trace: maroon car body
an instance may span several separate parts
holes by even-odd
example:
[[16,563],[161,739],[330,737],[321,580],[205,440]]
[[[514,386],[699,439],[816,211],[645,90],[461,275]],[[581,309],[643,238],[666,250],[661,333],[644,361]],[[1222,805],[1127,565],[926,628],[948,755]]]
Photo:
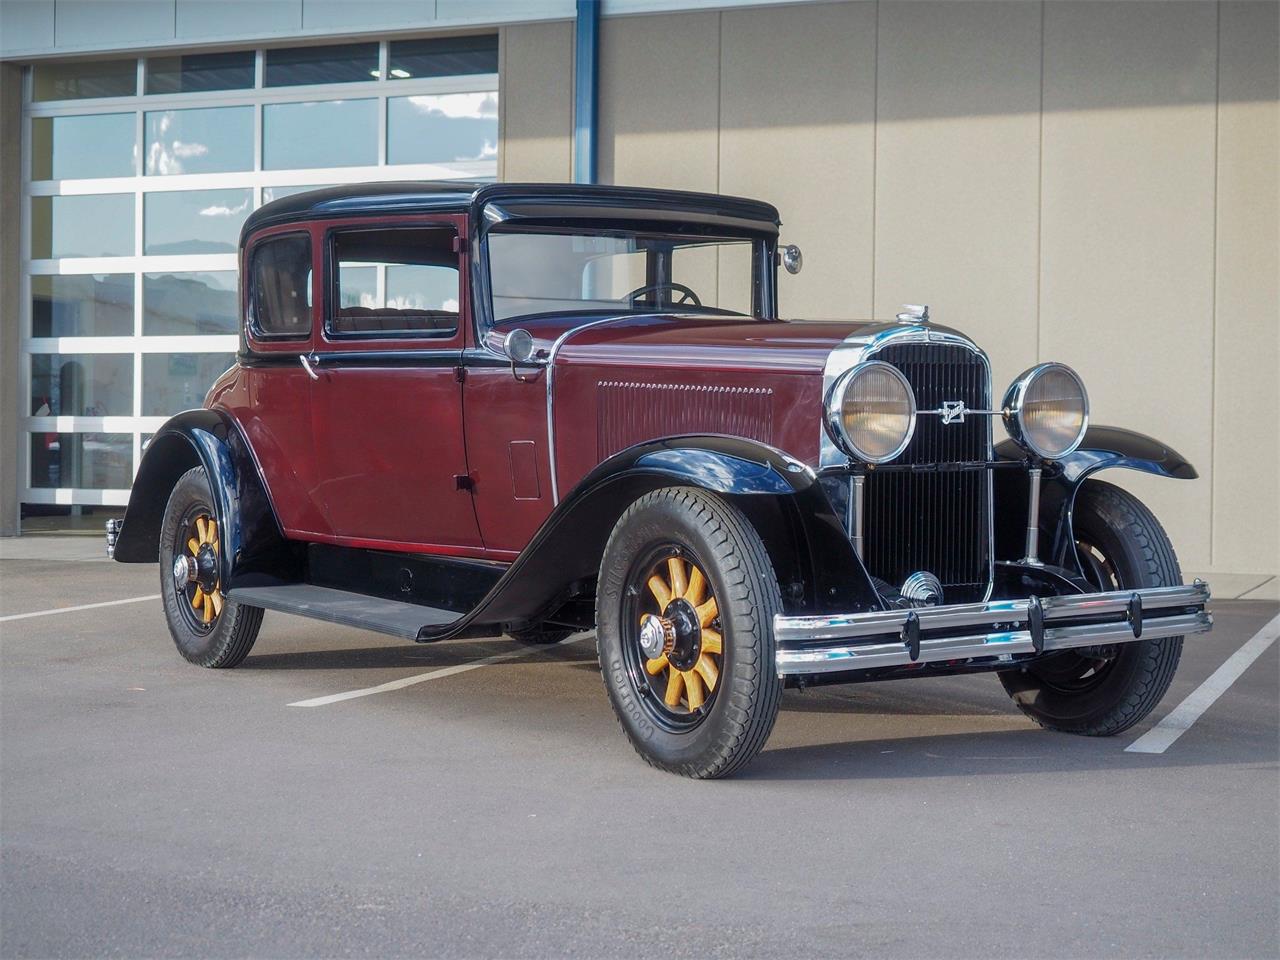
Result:
[[[747,679],[731,650],[756,645],[766,677],[751,689],[771,725],[770,686],[989,670],[1042,678],[1063,665],[1100,697],[1121,645],[1152,657],[1210,626],[1205,586],[1182,587],[1175,566],[1158,580],[1127,574],[1107,531],[1090,534],[1098,470],[1119,466],[1187,480],[1196,471],[1168,446],[1125,430],[1091,425],[1080,378],[1059,364],[1036,365],[996,405],[985,355],[973,341],[913,310],[890,322],[800,322],[777,317],[778,213],[768,204],[738,198],[614,187],[440,183],[371,185],[314,191],[267,204],[247,220],[241,242],[243,330],[238,360],[209,390],[204,409],[179,414],[158,432],[142,462],[125,520],[107,533],[118,561],[161,561],[171,628],[184,656],[209,666],[231,666],[248,652],[263,608],[312,616],[423,641],[507,633],[532,641],[599,626],[602,668],[624,727],[650,762],[700,776],[722,775],[750,757],[764,737],[738,750],[701,744],[696,760],[677,759],[726,710],[719,687]],[[677,534],[630,588],[609,573],[640,509],[674,511]],[[733,531],[732,550],[765,559],[751,607],[729,613],[727,560],[698,538],[718,523]],[[862,416],[874,434],[903,428],[897,451],[865,457],[853,436]],[[1070,443],[1046,452],[1054,430],[1023,414],[1034,403],[1076,431]],[[853,376],[879,370],[879,391],[859,408]],[[1012,437],[995,444],[992,420],[1004,419]],[[671,736],[669,756],[650,743]]]

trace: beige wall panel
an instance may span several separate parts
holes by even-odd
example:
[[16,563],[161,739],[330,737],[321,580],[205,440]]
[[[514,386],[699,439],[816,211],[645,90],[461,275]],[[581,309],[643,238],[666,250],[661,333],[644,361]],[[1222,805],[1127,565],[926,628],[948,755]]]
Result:
[[1280,153],[1277,128],[1280,123],[1280,6],[1270,2],[1225,2],[1220,10],[1216,323],[1214,423],[1213,564],[1216,569],[1243,572],[1278,572],[1280,505],[1277,412],[1280,408],[1277,330],[1280,326],[1280,261],[1277,232],[1280,185]]
[[504,180],[562,182],[571,179],[573,116],[573,24],[564,22],[506,26],[502,31],[502,76],[500,81],[502,121],[501,175]]
[[599,180],[605,183],[712,191],[717,189],[719,13],[701,13],[651,17],[628,17],[602,20],[600,33],[599,144]]
[[1039,4],[929,2],[881,4],[880,11],[877,91],[875,317],[891,318],[903,303],[928,303],[936,321],[959,328],[975,338],[991,357],[996,398],[1006,383],[1036,361],[1038,277],[1041,10]]
[[1210,561],[1214,171],[1216,52],[1216,9],[1214,3],[1054,3],[1044,5],[1044,115],[1043,119],[1041,357],[1059,359],[1079,369],[1089,389],[1095,422],[1121,425],[1151,434],[1173,445],[1202,471],[1198,482],[1164,480],[1119,470],[1104,478],[1125,485],[1144,498],[1170,530],[1184,567],[1205,570]]
[[[778,206],[783,221],[782,238],[801,246],[805,256],[804,272],[794,277],[782,272],[779,283],[780,308],[784,316],[818,318],[863,318],[871,315],[872,222],[875,88],[875,5],[868,2],[730,11],[723,15],[721,63],[720,191],[764,199]],[[721,285],[745,282],[726,273]]]

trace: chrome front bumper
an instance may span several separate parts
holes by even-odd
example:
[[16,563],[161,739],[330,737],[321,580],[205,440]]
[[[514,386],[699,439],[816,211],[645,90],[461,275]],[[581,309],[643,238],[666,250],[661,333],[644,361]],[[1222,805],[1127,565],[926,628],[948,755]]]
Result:
[[898,666],[914,663],[996,658],[1207,632],[1212,628],[1209,585],[1198,580],[1194,584],[1114,592],[994,601],[983,603],[822,616],[775,616],[774,624],[777,647],[777,673],[781,677]]
[[123,526],[123,522],[121,519],[111,518],[106,520],[105,525],[106,550],[108,559],[114,559],[115,548],[118,538]]

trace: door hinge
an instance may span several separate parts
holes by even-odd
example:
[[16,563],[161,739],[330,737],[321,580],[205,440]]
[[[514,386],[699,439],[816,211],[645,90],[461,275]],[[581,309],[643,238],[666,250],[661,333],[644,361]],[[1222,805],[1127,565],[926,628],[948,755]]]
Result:
[[454,373],[455,381],[459,383],[465,382],[466,378],[466,366],[459,365],[454,367]]
[[467,249],[467,238],[458,235],[453,238],[452,247],[452,252],[459,254],[465,253]]
[[458,491],[472,491],[474,488],[474,479],[468,474],[454,475],[455,484]]

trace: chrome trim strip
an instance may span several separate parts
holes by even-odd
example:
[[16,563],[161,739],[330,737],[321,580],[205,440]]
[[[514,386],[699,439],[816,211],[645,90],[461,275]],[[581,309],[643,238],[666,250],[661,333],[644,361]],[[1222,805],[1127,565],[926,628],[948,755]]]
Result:
[[[919,661],[962,659],[1036,652],[1030,630],[1033,599],[1013,599],[930,608],[904,609],[853,614],[791,617],[777,614],[774,621],[779,676],[900,665],[912,662],[905,643],[899,637],[910,616],[917,620],[920,632],[962,630],[959,636],[921,638]],[[1206,610],[1161,615],[1160,610],[1206,606],[1212,596],[1208,585],[1198,580],[1195,584],[1124,591],[1049,597],[1038,600],[1045,624],[1043,650],[1051,650],[1135,640],[1133,627],[1126,621],[1053,627],[1052,621],[1127,613],[1135,595],[1140,596],[1143,611],[1141,638],[1162,637],[1204,632],[1212,628],[1212,615]],[[860,638],[880,638],[881,642],[850,644]],[[829,642],[827,646],[803,648],[795,644]]]
[[552,344],[545,359],[546,373],[546,414],[550,485],[553,507],[560,502],[558,483],[557,454],[555,441],[553,384],[555,359],[560,349],[571,336],[592,327],[635,316],[633,313],[624,316],[616,315],[597,319],[566,330]]

